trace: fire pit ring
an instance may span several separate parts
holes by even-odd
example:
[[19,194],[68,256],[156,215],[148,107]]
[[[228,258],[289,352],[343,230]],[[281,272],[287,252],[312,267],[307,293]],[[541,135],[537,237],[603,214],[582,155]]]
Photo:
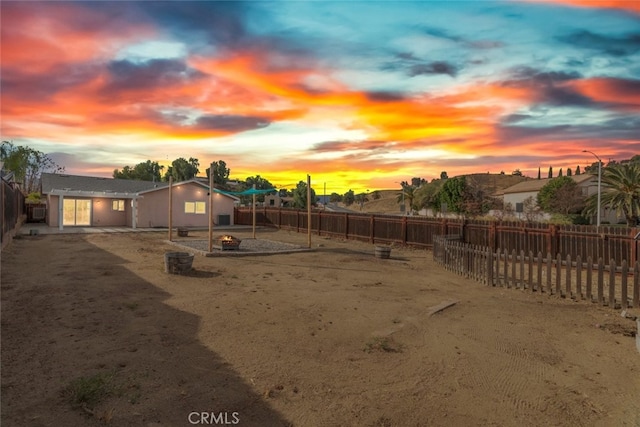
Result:
[[223,250],[239,250],[242,240],[231,235],[221,235],[213,239],[213,245],[216,249]]

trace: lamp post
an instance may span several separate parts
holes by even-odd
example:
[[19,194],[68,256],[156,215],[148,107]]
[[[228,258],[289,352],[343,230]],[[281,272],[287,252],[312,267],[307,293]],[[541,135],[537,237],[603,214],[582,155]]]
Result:
[[598,177],[597,200],[597,226],[599,227],[601,224],[601,168],[602,162],[600,158],[596,154],[592,152],[587,150],[583,150],[583,152],[592,154],[598,161]]

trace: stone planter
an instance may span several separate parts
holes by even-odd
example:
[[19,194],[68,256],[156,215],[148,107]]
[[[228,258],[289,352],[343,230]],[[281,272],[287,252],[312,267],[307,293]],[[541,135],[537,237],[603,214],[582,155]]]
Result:
[[166,252],[165,255],[165,272],[171,274],[184,274],[188,272],[192,269],[192,265],[194,257],[194,254],[185,252]]
[[189,230],[186,228],[178,228],[178,236],[181,237],[187,237],[189,233]]
[[382,259],[386,259],[390,258],[391,248],[390,246],[376,246],[375,249],[375,257],[378,258]]

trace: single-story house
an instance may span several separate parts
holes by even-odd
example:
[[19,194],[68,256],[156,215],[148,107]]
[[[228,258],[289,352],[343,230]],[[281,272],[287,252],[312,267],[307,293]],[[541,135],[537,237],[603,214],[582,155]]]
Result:
[[[169,227],[169,201],[170,197],[169,184],[165,182],[142,181],[46,173],[42,175],[41,192],[47,201],[47,225],[62,228],[66,226],[90,226],[155,227]],[[209,215],[209,186],[196,179],[174,183],[171,188],[172,222],[173,227],[208,227]],[[234,207],[239,199],[231,195],[222,193],[214,188],[213,207],[213,220],[215,225],[233,225]]]
[[[522,213],[524,201],[530,197],[535,201],[539,192],[552,178],[544,179],[532,179],[521,182],[505,189],[503,198],[504,206],[511,205],[517,214]],[[582,194],[586,197],[597,194],[598,188],[598,177],[590,174],[580,174],[571,176],[581,190]],[[606,221],[615,224],[619,219],[615,212],[602,208],[602,221]]]

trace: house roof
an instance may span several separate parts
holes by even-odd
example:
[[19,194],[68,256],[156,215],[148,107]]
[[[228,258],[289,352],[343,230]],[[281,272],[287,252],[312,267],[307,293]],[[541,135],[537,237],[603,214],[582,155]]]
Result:
[[168,183],[162,182],[143,181],[84,176],[61,174],[42,173],[42,193],[47,194],[55,190],[104,192],[111,193],[137,193],[141,191],[168,186]]
[[[509,187],[504,190],[504,194],[520,193],[531,192],[537,192],[553,178],[548,178],[544,179],[533,179],[522,182]],[[580,175],[574,175],[568,178],[573,179],[577,184],[581,184],[590,180],[595,176],[588,174],[582,174]]]
[[[87,197],[114,197],[131,198],[142,194],[167,188],[169,186],[168,182],[159,182],[108,178],[60,174],[42,173],[42,194],[49,194],[54,193],[58,194],[79,195]],[[173,187],[193,182],[209,190],[208,186],[196,179],[173,183]],[[238,198],[224,193],[214,188],[214,192],[222,194],[235,200],[239,200]]]

